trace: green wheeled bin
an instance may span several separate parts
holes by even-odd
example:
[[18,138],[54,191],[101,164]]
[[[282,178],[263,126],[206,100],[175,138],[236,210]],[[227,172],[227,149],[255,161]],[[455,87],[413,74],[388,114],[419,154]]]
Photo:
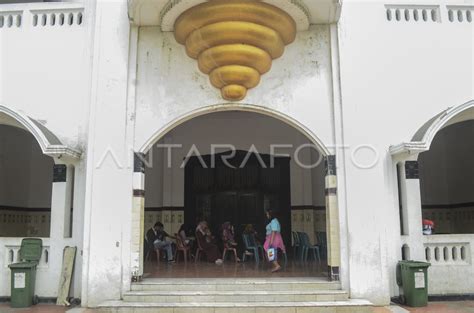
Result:
[[42,249],[42,240],[38,238],[23,238],[19,252],[21,262],[9,265],[11,272],[11,307],[16,308],[22,308],[29,307],[37,302],[35,295],[36,269],[41,257]]
[[397,284],[403,288],[403,303],[411,307],[420,307],[427,306],[428,300],[428,275],[427,270],[431,264],[426,262],[412,261],[399,261],[397,267]]

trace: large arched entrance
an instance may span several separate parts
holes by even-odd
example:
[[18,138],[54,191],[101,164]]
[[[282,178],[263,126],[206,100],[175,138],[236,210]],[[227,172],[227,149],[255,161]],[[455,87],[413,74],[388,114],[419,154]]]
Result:
[[[261,266],[254,267],[253,261],[237,265],[230,259],[225,261],[222,267],[201,263],[188,262],[188,266],[181,261],[170,266],[162,262],[158,263],[138,244],[144,240],[144,233],[157,222],[163,223],[166,232],[173,235],[185,224],[190,237],[199,221],[206,220],[209,224],[221,252],[220,231],[222,223],[229,222],[234,226],[240,259],[245,249],[241,237],[247,224],[253,225],[263,243],[265,235],[265,209],[274,209],[282,225],[282,233],[287,250],[288,266],[281,276],[327,276],[338,280],[339,260],[339,246],[334,158],[328,155],[328,150],[313,136],[309,136],[282,117],[276,118],[267,114],[233,109],[196,115],[192,118],[186,118],[167,130],[150,146],[142,150],[147,153],[136,157],[134,216],[140,216],[140,233],[135,235],[136,260],[143,263],[136,265],[134,273],[141,277],[140,268],[144,264],[144,275],[162,277],[222,277],[239,275],[256,276],[269,275],[268,270]],[[308,261],[312,259],[311,251],[306,262],[302,262],[298,252],[293,252],[293,231],[308,234],[311,246],[318,246],[322,261]]]

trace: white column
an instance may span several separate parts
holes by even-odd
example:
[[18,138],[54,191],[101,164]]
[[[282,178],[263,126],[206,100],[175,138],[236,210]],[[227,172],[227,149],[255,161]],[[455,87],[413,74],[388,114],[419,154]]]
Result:
[[[59,284],[62,265],[64,247],[68,245],[65,241],[65,238],[70,238],[71,234],[70,230],[71,222],[72,191],[73,183],[73,166],[62,164],[55,164],[53,168],[52,199],[51,197],[51,217],[50,236],[49,267],[56,270],[50,272],[48,278],[52,284]],[[75,278],[80,280],[80,277]]]
[[90,86],[90,107],[88,119],[87,174],[86,178],[82,298],[84,306],[95,306],[106,300],[120,300],[124,291],[130,289],[131,275],[130,264],[131,228],[133,197],[132,193],[133,173],[131,166],[133,162],[133,138],[131,131],[134,121],[134,111],[127,111],[129,84],[129,71],[130,25],[126,0],[111,1],[107,0],[90,0],[85,2],[94,8],[89,11],[96,18],[87,21],[92,28],[92,72]]
[[[424,252],[422,228],[422,214],[421,199],[417,155],[411,155],[403,161],[401,161],[402,166],[400,168],[401,173],[399,173],[400,199],[402,207],[402,212],[405,235],[402,236],[402,243],[408,245],[409,249],[409,259],[421,261],[425,259]],[[401,252],[402,247],[400,247]]]
[[71,211],[72,201],[73,171],[73,166],[62,164],[55,164],[53,171],[53,181],[51,205],[51,223],[50,236],[53,242],[56,240],[61,240],[71,237]]

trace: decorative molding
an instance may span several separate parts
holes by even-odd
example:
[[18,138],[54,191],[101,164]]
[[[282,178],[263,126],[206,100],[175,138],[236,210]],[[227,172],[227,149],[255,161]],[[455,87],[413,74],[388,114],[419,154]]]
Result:
[[184,211],[184,207],[176,206],[172,206],[174,207],[145,207],[145,212],[153,212],[170,211]]
[[297,205],[295,206],[291,206],[290,210],[306,210],[321,211],[325,211],[326,209],[327,208],[323,205],[319,206],[313,205]]
[[[302,0],[264,0],[262,1],[280,8],[290,15],[297,23],[297,29],[300,31],[307,30],[310,24],[311,15],[309,10]],[[207,2],[204,0],[169,0],[162,9],[159,16],[160,21],[159,21],[162,31],[174,31],[174,22],[179,15],[188,9],[201,3]],[[289,11],[288,8],[292,8]]]
[[143,143],[138,151],[142,153],[147,153],[153,146],[157,142],[170,131],[187,121],[193,118],[210,113],[232,111],[253,112],[274,118],[279,120],[302,133],[311,142],[316,145],[322,154],[326,156],[330,155],[330,151],[321,139],[315,135],[312,131],[295,119],[287,114],[265,106],[255,105],[254,104],[229,102],[230,103],[222,103],[203,106],[176,117],[166,124],[162,126],[150,137]]
[[431,209],[429,210],[436,209],[434,210],[441,209],[448,209],[467,208],[474,209],[474,202],[465,202],[465,203],[445,204],[422,204],[422,209]]
[[441,11],[439,5],[405,5],[391,4],[389,5],[385,5],[386,11],[386,20],[390,22],[434,22],[441,23]]
[[474,100],[471,100],[455,107],[450,107],[435,116],[429,120],[415,133],[410,142],[405,142],[395,145],[390,146],[389,150],[391,155],[408,154],[417,154],[429,150],[432,142],[437,133],[443,128],[449,125],[457,117],[462,113],[470,109],[474,109]]
[[24,207],[10,206],[0,205],[0,211],[6,211],[25,212],[51,212],[51,208],[37,207]]
[[59,159],[64,156],[73,159],[79,159],[81,156],[81,151],[74,149],[62,144],[58,137],[51,132],[48,128],[39,122],[16,110],[10,108],[1,104],[0,105],[0,114],[4,114],[14,119],[17,125],[10,125],[17,127],[22,128],[32,134],[38,143],[43,153],[43,154]]

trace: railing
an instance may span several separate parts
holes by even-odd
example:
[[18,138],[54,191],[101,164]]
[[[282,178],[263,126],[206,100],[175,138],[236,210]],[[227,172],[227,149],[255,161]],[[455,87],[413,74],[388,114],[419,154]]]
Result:
[[452,235],[439,235],[423,236],[424,240],[425,255],[426,261],[431,263],[433,266],[444,265],[472,265],[472,255],[471,251],[474,243],[474,235],[458,235],[454,234]]
[[0,5],[0,30],[4,29],[21,28],[45,28],[78,27],[83,25],[84,17],[83,18],[84,10],[82,4],[74,3],[28,3],[24,4],[10,4]]
[[[9,265],[20,261],[20,257],[19,252],[21,245],[22,238],[1,238],[1,242],[3,243],[3,247],[0,247],[4,253],[4,260],[3,264],[6,269]],[[50,242],[49,244],[50,238],[42,238],[43,246],[41,258],[37,268],[48,268],[49,266]]]
[[434,295],[465,294],[470,294],[474,288],[474,280],[470,279],[474,274],[474,269],[472,249],[474,246],[474,234],[454,234],[450,235],[439,235],[423,236],[426,260],[432,264],[429,270],[429,294]]

